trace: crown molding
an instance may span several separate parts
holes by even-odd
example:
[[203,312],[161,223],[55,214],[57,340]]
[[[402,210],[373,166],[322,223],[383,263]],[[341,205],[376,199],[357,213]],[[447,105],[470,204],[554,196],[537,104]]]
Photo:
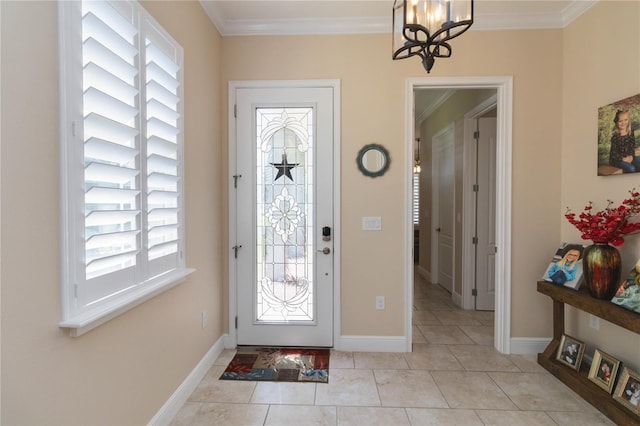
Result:
[[596,4],[600,0],[584,0],[580,1],[574,1],[569,4],[562,12],[563,24],[563,28],[571,23],[580,16]]
[[421,123],[425,120],[436,110],[448,99],[455,93],[455,89],[450,89],[445,91],[442,95],[429,104],[423,111],[416,111],[417,115],[415,120],[417,123]]
[[224,28],[225,20],[222,13],[220,8],[217,6],[215,2],[199,0],[200,5],[216,28],[220,34],[224,36],[223,30]]
[[343,34],[358,34],[389,33],[391,29],[390,19],[374,17],[364,17],[360,18],[326,18],[292,19],[246,20],[230,20],[225,22],[221,31],[222,36],[259,35],[320,35]]
[[599,0],[574,0],[560,13],[512,14],[483,14],[476,15],[474,22],[470,30],[516,30],[539,29],[560,29],[564,28],[596,4]]
[[[228,36],[287,35],[369,34],[378,33],[391,33],[391,16],[387,17],[332,18],[278,19],[262,19],[228,20],[223,16],[223,12],[218,2],[200,0],[201,6],[222,36]],[[598,0],[574,0],[560,13],[516,14],[476,14],[471,30],[516,30],[539,29],[561,29],[568,25],[598,2]]]

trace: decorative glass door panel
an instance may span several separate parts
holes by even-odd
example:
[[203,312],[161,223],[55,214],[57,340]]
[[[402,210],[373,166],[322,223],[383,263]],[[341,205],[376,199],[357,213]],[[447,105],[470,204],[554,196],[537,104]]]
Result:
[[237,288],[237,343],[241,345],[333,346],[333,287],[334,283],[333,236],[323,236],[323,228],[330,233],[333,228],[333,193],[334,111],[338,102],[333,87],[299,86],[299,81],[290,86],[276,87],[239,87],[230,91],[237,109],[235,121],[236,145],[232,147],[231,180],[232,210],[229,215],[236,222],[231,230],[231,273]]
[[311,322],[315,321],[314,306],[313,223],[313,150],[314,129],[313,108],[256,108],[256,207],[257,276],[255,302],[255,321],[260,322]]

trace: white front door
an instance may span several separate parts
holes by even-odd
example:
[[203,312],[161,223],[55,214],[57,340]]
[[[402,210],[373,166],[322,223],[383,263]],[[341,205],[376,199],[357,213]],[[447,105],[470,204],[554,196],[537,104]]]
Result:
[[449,292],[453,292],[454,272],[454,214],[455,178],[454,173],[455,169],[454,158],[455,154],[454,137],[454,127],[452,124],[444,131],[433,137],[433,180],[435,232],[436,249],[432,269],[436,270],[435,281]]
[[234,91],[236,110],[236,157],[230,174],[234,176],[236,197],[235,213],[236,219],[235,239],[232,254],[235,269],[237,296],[237,343],[241,345],[333,346],[333,297],[334,275],[333,258],[335,233],[333,199],[334,111],[335,91],[333,87],[299,87],[283,84],[283,87],[237,87]]

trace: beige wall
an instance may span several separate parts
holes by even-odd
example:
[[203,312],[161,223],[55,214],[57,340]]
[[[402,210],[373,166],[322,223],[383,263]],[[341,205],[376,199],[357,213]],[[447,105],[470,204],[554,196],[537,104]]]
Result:
[[[419,59],[390,61],[389,35],[271,37],[230,37],[224,39],[223,80],[270,79],[340,78],[342,87],[341,147],[342,305],[342,335],[404,335],[404,256],[412,255],[404,252],[405,166],[405,82],[408,77],[426,77]],[[557,188],[560,177],[560,157],[562,82],[562,31],[557,30],[530,31],[470,32],[453,41],[453,58],[436,60],[431,76],[514,76],[513,135],[513,221],[512,284],[513,304],[512,335],[527,337],[550,336],[551,318],[539,314],[549,308],[549,301],[536,293],[536,283],[550,247],[557,245],[560,222],[560,190],[549,192],[549,188]],[[376,142],[389,148],[392,161],[389,173],[378,179],[365,178],[356,169],[355,158],[361,146]],[[383,230],[374,234],[361,231],[361,216],[382,216]],[[375,311],[375,295],[386,295],[387,310]],[[539,265],[531,259],[541,252]],[[536,227],[531,226],[531,218],[536,218]],[[547,203],[539,203],[543,196]]]
[[[402,167],[404,160],[402,133],[404,102],[404,76],[396,73],[389,60],[387,35],[369,36],[243,37],[230,37],[224,39],[223,71],[224,85],[230,80],[334,78],[341,78],[342,173],[341,223],[342,229],[342,335],[375,335],[390,336],[403,335],[404,310],[403,229],[403,213],[404,193],[400,190],[404,177]],[[387,147],[391,154],[391,168],[383,178],[371,179],[360,174],[355,161],[359,148],[368,143],[379,143]],[[362,216],[381,216],[383,232],[361,232],[361,220]],[[386,295],[386,311],[375,311],[375,295]]]
[[[600,177],[596,176],[597,108],[627,97],[640,93],[640,2],[600,2],[565,30],[562,48],[564,52],[563,67],[562,156],[561,179],[561,202],[556,211],[556,216],[561,216],[567,206],[578,212],[589,200],[605,208],[608,198],[619,204],[627,195],[631,188],[640,188],[640,173],[618,176]],[[640,368],[640,337],[601,320],[599,332],[589,328],[589,316],[571,308],[567,313],[568,332],[586,341],[589,354],[595,346],[619,358],[636,371]],[[620,251],[623,257],[623,273],[627,273],[640,257],[640,234],[626,239]],[[568,241],[580,241],[580,235],[567,221],[561,220],[561,239]],[[615,34],[615,40],[611,41],[611,34]]]
[[[143,4],[185,49],[185,126],[187,266],[198,269],[185,283],[78,338],[71,338],[57,325],[61,318],[60,273],[60,215],[58,115],[57,23],[55,2],[17,2],[1,1],[2,100],[1,163],[2,195],[1,201],[2,299],[2,424],[146,424],[167,400],[212,345],[223,333],[221,218],[222,213],[220,139],[221,122],[219,72],[221,38],[197,2],[150,2]],[[201,329],[201,313],[205,309],[209,314],[209,327]]]

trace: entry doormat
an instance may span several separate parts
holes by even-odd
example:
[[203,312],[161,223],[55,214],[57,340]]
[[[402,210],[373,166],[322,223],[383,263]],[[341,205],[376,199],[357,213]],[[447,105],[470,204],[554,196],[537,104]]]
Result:
[[269,381],[296,382],[313,382],[328,383],[330,349],[278,347],[239,347],[236,354],[220,378],[222,380]]

